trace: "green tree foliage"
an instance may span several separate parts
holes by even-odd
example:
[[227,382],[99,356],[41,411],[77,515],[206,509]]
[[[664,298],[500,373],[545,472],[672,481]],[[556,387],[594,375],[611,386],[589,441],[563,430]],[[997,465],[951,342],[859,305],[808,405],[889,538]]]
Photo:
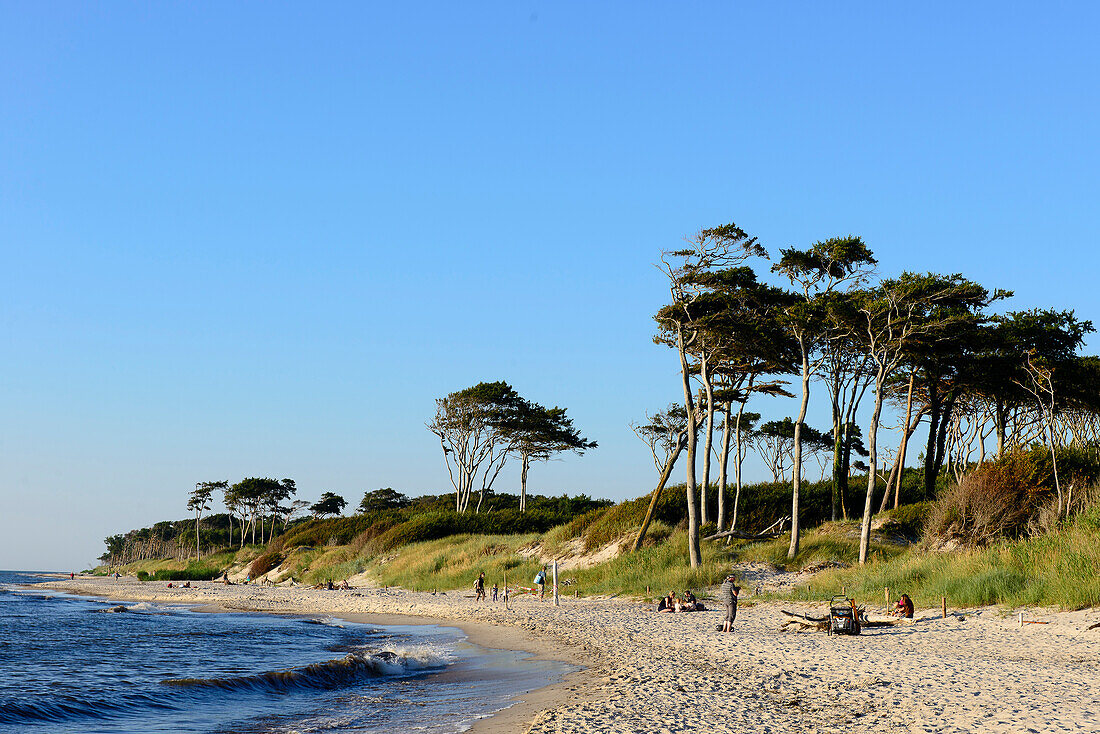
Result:
[[407,507],[410,503],[409,498],[405,495],[389,487],[365,492],[358,508],[359,513],[368,513]]
[[572,452],[581,455],[587,450],[597,447],[597,443],[582,437],[563,407],[548,408],[523,399],[517,410],[508,412],[500,427],[510,450],[518,454],[521,461],[521,485],[519,507],[521,512],[526,511],[527,479],[530,463],[534,461],[547,461],[557,453]]
[[310,510],[316,517],[320,518],[329,515],[339,515],[347,504],[346,500],[342,497],[332,492],[323,492],[318,502],[310,506]]
[[510,446],[505,427],[515,424],[523,410],[525,402],[506,381],[489,383],[483,382],[436,400],[437,409],[435,417],[427,426],[439,439],[451,483],[455,490],[455,507],[460,514],[469,508],[475,483],[480,481],[478,509],[500,473],[508,457]]
[[211,508],[210,504],[215,490],[223,490],[229,485],[226,480],[211,482],[198,482],[189,495],[187,507],[195,513],[195,527],[196,559],[201,561],[200,530],[200,524],[202,513]]

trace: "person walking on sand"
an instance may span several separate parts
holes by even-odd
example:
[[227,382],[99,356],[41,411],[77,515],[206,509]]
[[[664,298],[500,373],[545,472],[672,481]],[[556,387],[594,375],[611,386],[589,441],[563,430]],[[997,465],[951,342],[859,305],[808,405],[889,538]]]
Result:
[[475,602],[479,602],[485,598],[484,576],[484,572],[481,572],[476,580],[474,585],[475,593]]
[[498,586],[495,582],[491,589],[491,598],[494,603],[498,601],[498,595],[499,591]]
[[735,584],[736,578],[734,575],[728,575],[719,590],[719,598],[725,606],[725,617],[722,631],[726,633],[732,632],[737,610],[737,603],[740,587]]
[[534,584],[539,588],[539,599],[543,601],[545,594],[545,589],[546,573],[547,567],[544,565],[542,569],[539,571],[534,580]]

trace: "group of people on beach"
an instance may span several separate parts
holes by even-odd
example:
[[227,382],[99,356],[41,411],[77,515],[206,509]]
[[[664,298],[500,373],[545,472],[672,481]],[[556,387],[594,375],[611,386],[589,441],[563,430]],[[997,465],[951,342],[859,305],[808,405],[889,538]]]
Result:
[[[479,602],[486,598],[485,579],[485,575],[482,571],[475,580],[474,586],[475,596],[475,602]],[[495,582],[491,588],[491,599],[494,603],[498,600],[499,588]]]
[[686,590],[682,596],[677,596],[675,592],[671,591],[658,602],[657,612],[668,613],[673,613],[703,611],[705,610],[703,603],[698,600],[691,590]]
[[[548,566],[544,565],[538,572],[532,582],[537,589],[538,598],[541,600],[545,599]],[[487,594],[485,586],[485,573],[481,571],[474,581],[475,602],[479,602],[487,598]],[[495,582],[491,588],[491,600],[497,603],[500,590]],[[508,593],[507,588],[504,591],[504,598],[506,602]]]

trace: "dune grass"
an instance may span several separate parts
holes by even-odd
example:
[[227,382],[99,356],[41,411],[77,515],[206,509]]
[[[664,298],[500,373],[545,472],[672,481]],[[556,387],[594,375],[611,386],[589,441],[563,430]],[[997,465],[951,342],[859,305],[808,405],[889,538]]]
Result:
[[845,589],[849,596],[874,603],[883,598],[884,587],[889,587],[893,596],[907,592],[918,606],[938,607],[943,596],[951,608],[1000,604],[1010,606],[1054,606],[1065,610],[1100,606],[1100,532],[1084,523],[1075,523],[1059,531],[1015,542],[1003,542],[986,548],[948,552],[926,552],[915,548],[898,554],[887,560],[874,560],[866,566],[824,571],[816,576],[810,584],[795,591],[790,597],[805,600],[820,600]]
[[472,589],[474,579],[481,571],[486,574],[487,587],[495,583],[503,585],[504,572],[507,571],[510,585],[529,585],[542,564],[536,559],[523,556],[518,553],[519,549],[534,542],[540,537],[536,534],[495,536],[463,535],[411,544],[396,550],[393,554],[376,559],[367,566],[375,583],[422,591],[441,590]]
[[[817,528],[804,532],[800,538],[799,551],[794,559],[788,560],[787,555],[790,543],[789,534],[767,541],[735,541],[731,545],[737,562],[766,562],[787,570],[796,571],[826,562],[834,562],[850,565],[857,563],[859,555],[859,522],[855,521],[828,522]],[[892,544],[872,542],[870,552],[873,559],[885,560],[905,553],[905,547]]]

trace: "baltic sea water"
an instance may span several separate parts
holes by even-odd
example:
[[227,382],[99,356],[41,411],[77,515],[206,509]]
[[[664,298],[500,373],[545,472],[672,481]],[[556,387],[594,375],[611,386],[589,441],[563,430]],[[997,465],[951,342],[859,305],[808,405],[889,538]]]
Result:
[[431,625],[385,626],[263,614],[200,612],[177,606],[114,601],[28,589],[24,585],[45,579],[32,573],[0,571],[0,734],[34,731],[46,734],[163,732],[239,734],[353,732],[418,732],[450,734],[466,730],[474,721],[507,707],[514,697],[560,679],[572,667],[514,651],[488,649],[469,643],[459,629]]

